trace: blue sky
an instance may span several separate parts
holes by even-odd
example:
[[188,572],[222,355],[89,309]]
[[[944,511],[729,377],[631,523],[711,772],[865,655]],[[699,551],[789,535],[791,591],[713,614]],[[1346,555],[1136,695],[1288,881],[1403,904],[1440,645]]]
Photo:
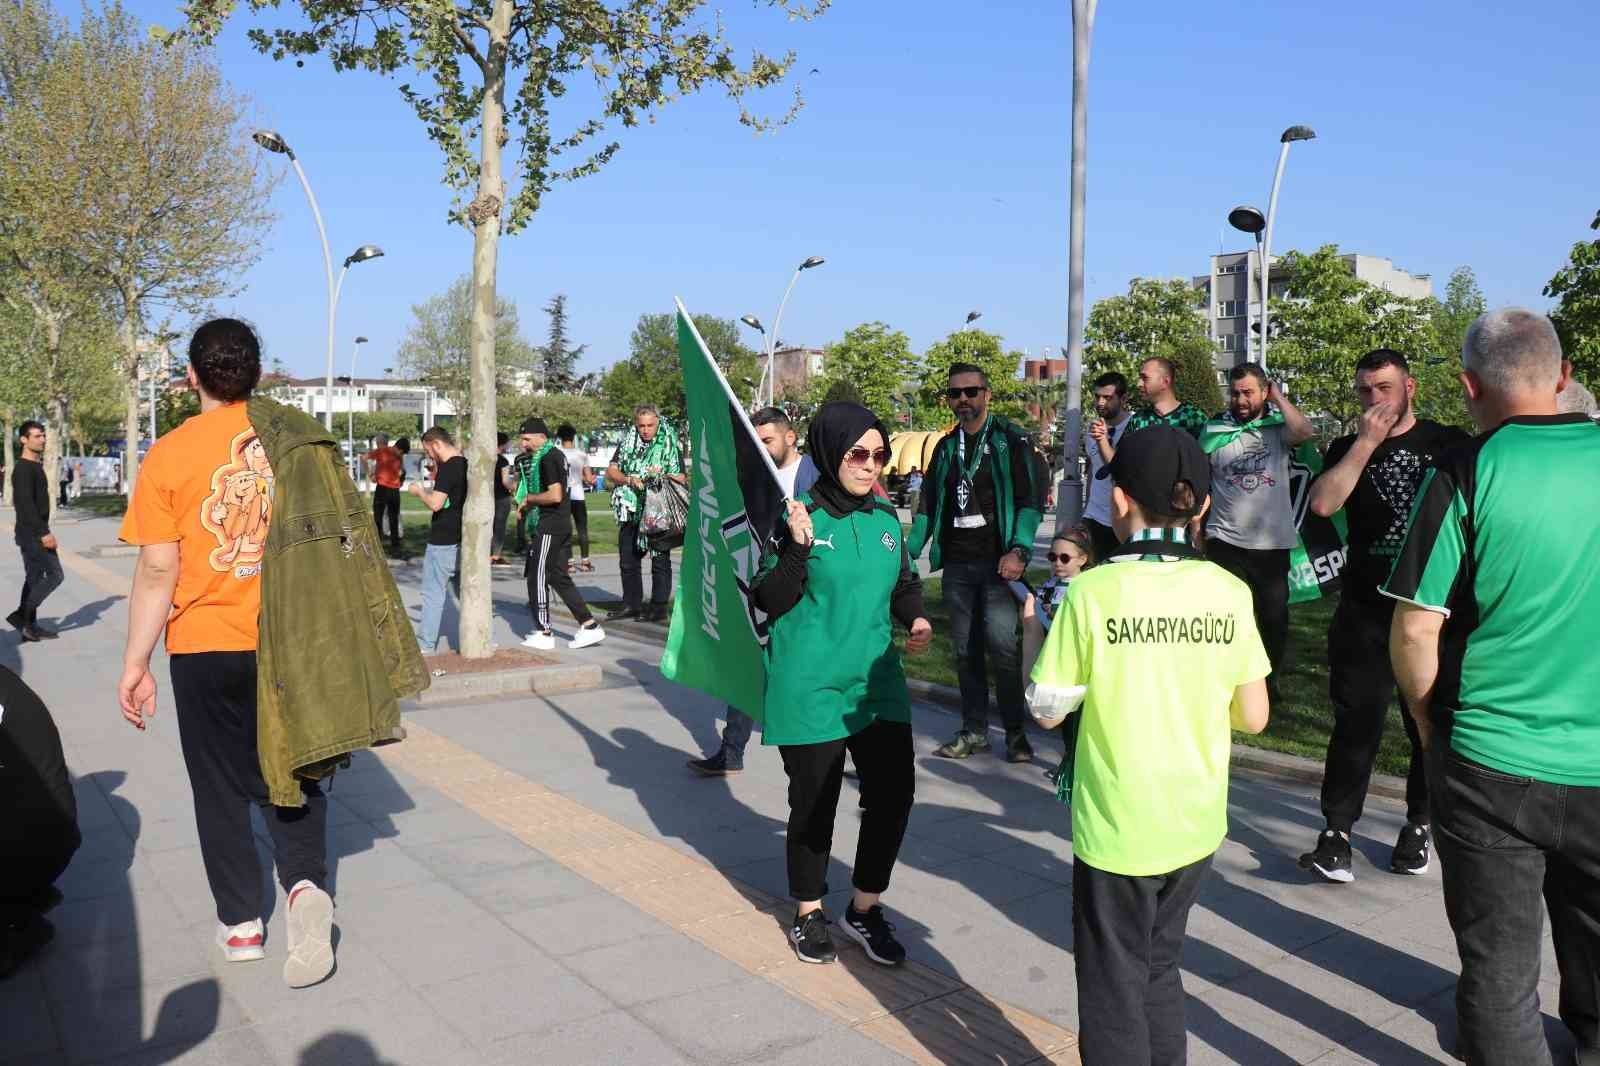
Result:
[[[794,125],[759,137],[738,124],[736,107],[712,92],[665,109],[656,125],[621,132],[622,150],[601,174],[554,190],[527,231],[501,241],[500,293],[518,303],[529,339],[542,339],[549,296],[567,293],[574,337],[589,344],[588,369],[620,359],[639,313],[670,310],[676,294],[695,312],[771,317],[794,265],[810,254],[829,261],[803,277],[784,317],[784,340],[823,345],[857,323],[878,318],[908,333],[918,351],[956,327],[970,308],[1018,349],[1065,343],[1071,26],[1066,1],[837,0],[824,18],[804,25],[738,2],[726,14],[735,42],[799,52],[794,78],[807,102]],[[1130,277],[1200,274],[1221,238],[1230,250],[1245,245],[1224,223],[1235,202],[1266,203],[1280,130],[1304,122],[1320,136],[1292,150],[1280,203],[1275,250],[1334,243],[1434,276],[1436,293],[1454,266],[1471,265],[1491,302],[1547,306],[1539,292],[1600,206],[1593,176],[1600,171],[1600,83],[1592,75],[1600,7],[1576,0],[1503,7],[1425,1],[1402,5],[1106,3],[1100,4],[1089,79],[1088,299],[1120,292]],[[388,257],[352,268],[339,309],[339,373],[347,372],[351,337],[369,336],[358,373],[381,373],[404,335],[412,307],[470,268],[471,235],[448,224],[440,158],[390,81],[364,73],[335,74],[324,58],[278,64],[248,48],[243,30],[286,17],[269,11],[261,20],[238,14],[219,43],[220,65],[263,124],[279,128],[296,148],[321,203],[336,261],[365,241],[383,245]],[[274,194],[278,220],[242,294],[217,309],[248,316],[291,371],[313,373],[323,365],[326,326],[320,251],[304,196],[291,173]],[[181,19],[173,0],[131,0],[137,17],[171,27]]]

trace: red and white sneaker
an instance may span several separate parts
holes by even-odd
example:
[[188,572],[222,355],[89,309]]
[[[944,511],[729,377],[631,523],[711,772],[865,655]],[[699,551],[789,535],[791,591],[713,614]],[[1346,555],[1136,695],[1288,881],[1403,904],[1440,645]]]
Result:
[[216,941],[228,962],[258,961],[264,958],[264,924],[259,918],[230,927],[218,923]]
[[290,987],[301,988],[318,983],[330,974],[334,966],[334,953],[331,939],[334,904],[329,894],[308,880],[301,879],[289,891],[287,909],[288,957],[284,965],[283,977]]

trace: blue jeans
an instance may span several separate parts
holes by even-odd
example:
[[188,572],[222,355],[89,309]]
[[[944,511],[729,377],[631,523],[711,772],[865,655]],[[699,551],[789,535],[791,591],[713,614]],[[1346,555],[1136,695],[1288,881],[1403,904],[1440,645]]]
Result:
[[1447,732],[1438,730],[1428,753],[1435,845],[1441,862],[1446,911],[1457,942],[1462,967],[1456,995],[1461,1052],[1470,1066],[1549,1066],[1552,1058],[1540,1018],[1539,995],[1544,903],[1548,910],[1560,980],[1559,1013],[1583,1054],[1600,1047],[1600,1009],[1597,1005],[1596,959],[1600,959],[1600,788],[1568,786],[1497,772],[1450,751]]
[[1019,628],[1019,606],[1013,593],[998,576],[998,558],[993,561],[949,563],[943,568],[942,593],[950,619],[951,638],[957,660],[957,670],[962,706],[963,730],[980,735],[986,734],[988,719],[988,678],[993,675],[999,712],[1008,736],[1023,732],[1024,715]]
[[731,705],[727,708],[725,725],[722,735],[722,751],[728,764],[742,768],[744,751],[752,734],[754,721],[749,715]]
[[458,580],[459,545],[430,545],[426,547],[423,561],[422,608],[418,637],[423,654],[433,654],[438,643],[446,599],[447,585]]

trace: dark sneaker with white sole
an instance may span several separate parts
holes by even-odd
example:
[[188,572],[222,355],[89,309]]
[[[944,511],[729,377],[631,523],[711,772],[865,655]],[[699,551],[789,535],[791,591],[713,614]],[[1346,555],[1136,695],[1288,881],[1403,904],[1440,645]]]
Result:
[[1429,827],[1408,822],[1401,831],[1391,857],[1391,871],[1401,874],[1418,875],[1426,874],[1430,868],[1431,852],[1431,841]]
[[936,748],[934,754],[940,757],[954,759],[965,759],[976,753],[983,753],[991,751],[991,743],[987,736],[962,730],[950,741]]
[[864,913],[858,912],[849,904],[838,923],[842,931],[861,945],[870,959],[882,965],[895,966],[905,962],[906,950],[893,936],[894,926],[884,918],[882,905],[874,905]]
[[789,939],[800,961],[817,964],[833,963],[838,957],[829,932],[829,924],[823,911],[819,909],[803,916],[797,916],[789,932]]
[[1354,880],[1351,858],[1351,849],[1347,836],[1330,829],[1324,831],[1320,836],[1315,850],[1302,855],[1298,861],[1301,867],[1315,873],[1326,881],[1334,883],[1348,883]]

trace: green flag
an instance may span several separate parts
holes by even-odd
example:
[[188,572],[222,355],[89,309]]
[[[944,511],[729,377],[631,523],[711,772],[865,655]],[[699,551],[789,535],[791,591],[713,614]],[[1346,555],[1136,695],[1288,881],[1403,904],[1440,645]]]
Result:
[[765,687],[766,619],[751,602],[751,585],[785,511],[775,466],[680,301],[677,326],[687,412],[685,442],[691,457],[690,505],[682,557],[680,584],[660,669],[665,677],[718,698],[761,721]]
[[1290,470],[1291,503],[1297,522],[1299,539],[1290,556],[1289,569],[1290,603],[1298,603],[1314,600],[1338,588],[1347,553],[1346,517],[1342,509],[1327,519],[1309,511],[1309,487],[1322,468],[1322,458],[1313,443],[1305,442],[1291,455]]

